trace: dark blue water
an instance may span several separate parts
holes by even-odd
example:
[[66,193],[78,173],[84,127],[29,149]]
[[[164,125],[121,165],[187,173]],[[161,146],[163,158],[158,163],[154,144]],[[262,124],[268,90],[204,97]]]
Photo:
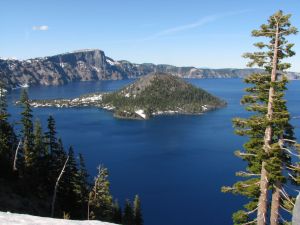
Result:
[[[242,170],[245,166],[243,162],[234,156],[233,152],[242,146],[244,139],[234,135],[231,121],[232,117],[248,115],[239,103],[245,86],[240,79],[208,79],[206,80],[187,80],[226,100],[228,107],[199,116],[163,116],[144,121],[121,120],[113,118],[110,112],[93,108],[74,109],[64,109],[48,108],[34,109],[34,115],[42,121],[45,128],[45,121],[49,115],[53,115],[57,123],[57,129],[66,146],[73,145],[76,151],[82,153],[85,157],[90,173],[94,175],[99,164],[103,164],[109,168],[113,195],[121,201],[127,197],[132,199],[136,193],[140,195],[142,201],[145,225],[221,225],[232,224],[231,215],[245,203],[245,199],[229,194],[220,193],[221,186],[233,184],[237,179],[234,175],[236,171]],[[79,95],[96,91],[105,91],[117,89],[133,81],[104,81],[96,82],[75,83],[58,87],[33,87],[28,90],[31,98],[42,98],[74,97]],[[289,84],[289,90],[287,96],[289,108],[293,116],[300,116],[300,81],[294,81]],[[10,102],[19,99],[20,90],[16,90],[9,95]],[[11,104],[10,111],[15,121],[20,110]],[[299,119],[293,119],[293,123],[296,127],[297,138],[300,138]]]

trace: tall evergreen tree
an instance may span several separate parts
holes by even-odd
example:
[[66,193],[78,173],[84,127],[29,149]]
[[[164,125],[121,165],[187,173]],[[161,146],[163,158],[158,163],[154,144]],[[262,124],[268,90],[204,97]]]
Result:
[[[238,182],[232,187],[225,187],[222,191],[229,191],[249,197],[251,200],[245,207],[247,211],[239,211],[233,215],[234,224],[255,223],[262,225],[266,225],[270,214],[270,224],[279,224],[279,206],[281,186],[286,180],[283,169],[290,163],[290,153],[284,150],[289,145],[294,142],[293,129],[289,122],[290,117],[287,109],[285,100],[283,98],[286,87],[287,79],[281,72],[291,66],[281,60],[295,54],[291,49],[294,45],[288,43],[285,37],[289,35],[297,32],[296,28],[292,27],[289,21],[290,15],[284,15],[280,10],[270,17],[267,24],[263,24],[260,29],[252,32],[253,36],[260,37],[266,37],[270,39],[269,43],[260,42],[255,44],[258,48],[268,50],[258,52],[245,54],[245,57],[251,59],[249,66],[257,65],[265,69],[265,73],[259,74],[254,74],[244,80],[252,86],[245,90],[250,94],[243,97],[242,103],[246,105],[246,109],[254,113],[250,118],[246,119],[237,118],[233,120],[237,135],[249,136],[249,140],[244,146],[245,152],[238,151],[237,155],[248,162],[247,172],[238,172],[237,175],[245,177],[255,177]],[[268,193],[270,189],[273,193],[271,203],[269,200]],[[251,214],[257,211],[257,217],[253,218]],[[280,71],[281,79],[277,79]]]
[[78,182],[75,187],[75,191],[79,197],[78,202],[78,203],[80,206],[80,210],[81,218],[83,219],[87,218],[87,214],[88,198],[90,186],[88,180],[89,177],[82,154],[79,154],[79,165],[78,172],[77,177],[78,175]]
[[21,102],[23,110],[21,114],[22,115],[21,119],[22,127],[22,134],[23,144],[24,158],[25,168],[29,168],[32,167],[33,160],[32,155],[33,150],[34,146],[34,142],[33,125],[32,119],[33,117],[28,95],[27,91],[25,89],[23,90],[22,90],[20,102]]
[[48,118],[48,122],[47,126],[48,130],[45,134],[45,137],[47,141],[48,149],[51,155],[57,154],[56,153],[57,147],[57,139],[56,134],[57,134],[56,130],[56,126],[54,118],[50,115]]
[[117,200],[115,200],[112,206],[112,222],[118,224],[122,224],[122,210]]
[[134,225],[135,221],[133,209],[130,201],[128,200],[130,199],[126,199],[125,204],[123,215],[122,221],[123,223],[123,225]]
[[[66,159],[66,155],[63,144],[61,139],[57,139],[56,133],[57,134],[55,122],[54,118],[50,115],[47,121],[47,130],[44,137],[47,157],[46,157],[48,173],[48,181],[49,183],[54,185],[59,174],[63,166]],[[49,189],[50,193],[53,190]]]
[[62,211],[66,212],[71,215],[70,216],[71,218],[76,219],[80,218],[79,211],[79,206],[78,202],[80,197],[76,191],[76,188],[79,182],[78,177],[78,170],[73,148],[71,146],[68,153],[69,159],[65,169],[64,176],[62,177],[61,184],[58,191],[57,198],[60,203],[62,210]]
[[91,217],[91,218],[106,221],[111,221],[112,219],[112,197],[110,193],[110,183],[108,180],[108,169],[102,166],[98,166],[98,174],[96,178],[95,177],[95,182],[91,192],[90,193],[89,200],[90,212],[92,216]]
[[134,225],[143,225],[143,221],[141,207],[140,199],[138,195],[136,195],[134,201],[133,211],[134,217]]
[[7,90],[6,90],[4,85],[0,80],[0,121],[6,120],[7,119],[9,115],[7,111],[7,105],[6,94]]
[[14,132],[13,128],[8,121],[9,114],[8,114],[7,110],[6,91],[4,86],[1,81],[0,84],[0,176],[6,176],[6,177],[11,175],[14,154],[14,150],[16,147],[16,136]]
[[38,164],[37,166],[38,162],[39,160],[43,160],[41,159],[46,155],[44,142],[43,137],[43,133],[41,124],[39,120],[36,120],[34,124],[34,145],[32,153],[33,164],[34,163],[36,167],[37,165],[36,170],[37,169],[39,169]]

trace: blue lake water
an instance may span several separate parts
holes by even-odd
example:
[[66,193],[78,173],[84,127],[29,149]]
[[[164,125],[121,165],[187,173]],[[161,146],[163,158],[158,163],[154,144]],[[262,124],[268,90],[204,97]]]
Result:
[[[231,121],[233,117],[243,117],[248,116],[239,102],[242,96],[245,85],[240,79],[205,79],[201,80],[189,79],[188,81],[222,98],[228,102],[228,107],[199,116],[161,116],[145,121],[120,120],[113,118],[111,112],[94,108],[76,108],[68,109],[46,108],[33,109],[34,115],[41,120],[45,128],[46,120],[49,115],[53,115],[56,119],[59,136],[63,139],[65,146],[74,145],[75,151],[83,153],[90,174],[95,175],[97,165],[102,164],[109,168],[112,193],[117,199],[133,198],[136,193],[141,196],[145,225],[226,225],[232,224],[231,216],[233,212],[241,208],[245,202],[243,198],[229,194],[224,194],[220,192],[221,185],[231,185],[236,181],[235,172],[244,169],[245,164],[232,153],[243,145],[244,139],[234,134]],[[68,98],[75,97],[82,94],[98,91],[108,91],[115,90],[133,81],[125,80],[123,81],[110,81],[74,83],[57,87],[35,87],[29,88],[29,94],[32,99],[57,98],[61,97]],[[293,116],[300,116],[300,81],[292,81],[289,85],[289,89],[287,93],[288,106]],[[12,116],[13,120],[17,122],[20,109],[10,104],[9,110]],[[20,90],[16,90],[9,94],[9,102],[11,103],[19,98]],[[300,119],[293,119],[292,122],[296,128],[296,133],[299,140],[300,134],[299,124]]]

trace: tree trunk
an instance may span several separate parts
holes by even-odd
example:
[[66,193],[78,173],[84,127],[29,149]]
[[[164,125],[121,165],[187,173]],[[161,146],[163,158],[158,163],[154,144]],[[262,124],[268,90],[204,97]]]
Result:
[[[260,187],[260,193],[258,205],[257,220],[257,224],[260,225],[265,225],[266,223],[266,217],[268,208],[267,204],[268,192],[268,188],[269,184],[268,179],[268,173],[265,168],[267,163],[263,161],[262,164],[261,172]],[[275,82],[277,79],[277,74],[278,52],[278,48],[279,28],[279,24],[277,23],[276,33],[274,45],[274,52],[272,61],[271,82]],[[268,125],[265,130],[264,143],[264,144],[263,148],[266,154],[268,154],[271,148],[273,132],[272,126]],[[267,108],[267,113],[266,117],[268,121],[271,121],[273,117],[273,104],[275,91],[273,86],[271,85],[269,89],[268,103]],[[271,214],[278,214],[278,211],[272,211]]]
[[273,192],[272,196],[271,209],[270,225],[278,225],[279,223],[279,216],[280,200],[280,196],[281,184],[278,180],[278,182],[276,182],[275,189]]
[[257,218],[257,225],[265,225],[266,223],[267,207],[267,203],[268,185],[267,172],[265,168],[266,163],[264,162],[262,162],[261,174],[260,185],[260,193],[258,205]]
[[[270,225],[278,225],[279,223],[279,219],[280,199],[281,181],[276,181],[273,192],[272,197],[271,204],[270,221]],[[279,26],[277,22],[277,25],[274,46],[273,64],[271,78],[271,82],[275,82],[277,79],[277,68],[279,40]],[[269,95],[269,102],[271,103],[271,108],[273,108],[273,106],[274,88],[272,86],[270,89],[270,94],[272,94],[272,96]],[[272,119],[273,109],[272,110],[272,114],[270,114],[270,118],[268,119]],[[280,147],[282,145],[281,140],[279,140]],[[269,104],[268,106],[268,114],[269,112]],[[272,88],[272,93],[271,91]]]

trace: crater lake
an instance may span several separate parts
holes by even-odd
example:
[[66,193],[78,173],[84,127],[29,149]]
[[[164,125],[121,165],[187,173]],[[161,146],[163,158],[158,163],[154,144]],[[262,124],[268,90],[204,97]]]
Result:
[[[200,115],[184,115],[160,116],[147,120],[122,120],[114,118],[111,112],[95,108],[33,108],[33,115],[42,122],[44,128],[46,128],[46,121],[49,115],[54,116],[59,137],[63,139],[65,147],[73,146],[76,152],[80,152],[84,155],[89,173],[95,175],[99,164],[106,166],[110,173],[109,177],[113,196],[120,200],[128,198],[133,199],[135,193],[141,197],[145,225],[227,225],[232,224],[231,216],[233,212],[241,208],[246,201],[242,197],[221,193],[220,189],[224,185],[231,185],[236,181],[235,172],[243,170],[245,166],[242,160],[234,156],[234,150],[241,149],[245,139],[234,134],[231,120],[235,117],[245,117],[250,114],[243,109],[240,100],[246,86],[241,79],[188,79],[187,81],[227,101],[227,107]],[[30,87],[28,91],[31,99],[71,98],[84,94],[95,92],[117,90],[134,80],[121,80],[119,81],[77,82],[62,86],[48,87]],[[300,136],[299,124],[300,120],[300,81],[290,81],[286,97],[298,140]],[[13,103],[20,98],[20,89],[11,91],[8,95],[9,111],[16,128],[20,128],[18,122],[19,114],[22,110]]]

